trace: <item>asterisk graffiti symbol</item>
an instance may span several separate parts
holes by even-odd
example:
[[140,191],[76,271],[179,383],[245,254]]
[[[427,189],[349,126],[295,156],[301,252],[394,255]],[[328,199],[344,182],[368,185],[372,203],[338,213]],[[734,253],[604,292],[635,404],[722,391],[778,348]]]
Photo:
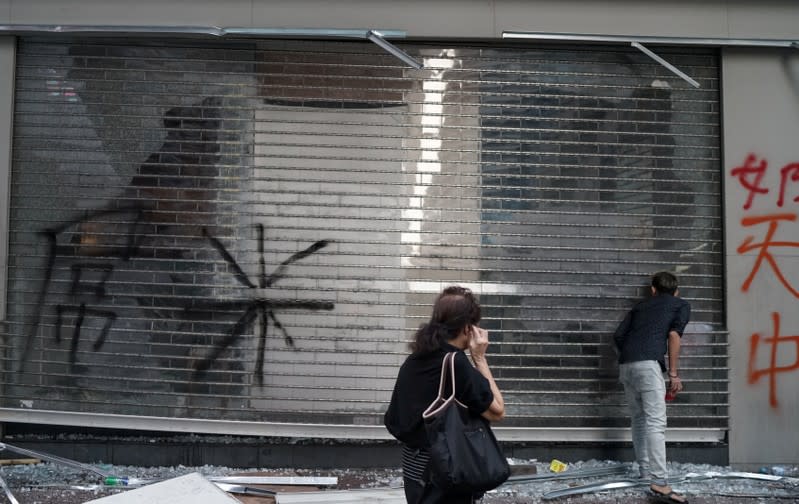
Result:
[[[330,301],[278,300],[255,296],[253,299],[225,301],[196,305],[192,308],[209,311],[218,310],[244,311],[228,333],[226,338],[218,345],[202,360],[195,365],[195,374],[200,374],[208,370],[216,359],[240,338],[257,318],[260,328],[257,359],[255,369],[255,377],[259,384],[263,381],[264,355],[269,321],[282,334],[287,345],[294,346],[293,340],[276,316],[275,311],[281,309],[333,310],[334,306]],[[250,280],[222,243],[203,229],[203,234],[210,242],[232,269],[238,282],[251,289],[270,287],[285,276],[285,272],[289,265],[320,250],[329,244],[330,240],[319,240],[307,248],[294,254],[280,264],[271,274],[267,275],[264,257],[264,226],[257,224],[260,272],[257,286]]]

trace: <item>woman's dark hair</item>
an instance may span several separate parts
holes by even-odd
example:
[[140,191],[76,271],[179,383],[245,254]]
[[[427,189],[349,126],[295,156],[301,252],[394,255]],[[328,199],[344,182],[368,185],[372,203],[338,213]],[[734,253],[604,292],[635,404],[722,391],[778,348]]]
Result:
[[479,323],[481,316],[480,307],[474,295],[469,289],[458,286],[450,286],[443,290],[436,300],[433,306],[433,311],[430,321],[419,328],[415,335],[415,339],[410,345],[412,353],[421,354],[429,353],[438,350],[443,342],[451,340],[458,336],[465,327]]
[[678,287],[678,281],[676,276],[669,272],[662,271],[655,274],[652,278],[651,286],[652,285],[658,293],[666,293],[672,295],[675,293]]

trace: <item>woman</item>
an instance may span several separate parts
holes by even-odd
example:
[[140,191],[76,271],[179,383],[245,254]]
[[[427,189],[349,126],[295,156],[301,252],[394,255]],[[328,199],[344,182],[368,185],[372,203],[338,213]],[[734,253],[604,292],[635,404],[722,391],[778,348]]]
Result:
[[[480,320],[480,307],[471,291],[463,287],[453,286],[445,289],[436,299],[430,321],[419,328],[411,345],[411,354],[401,366],[388,410],[383,420],[389,432],[403,443],[402,462],[405,493],[408,504],[453,503],[471,503],[480,495],[447,495],[428,481],[426,470],[429,458],[427,437],[421,413],[437,398],[443,357],[450,352],[455,352],[456,399],[466,406],[473,415],[482,416],[491,422],[501,420],[505,414],[504,401],[485,359],[488,342],[487,331],[477,326]],[[474,366],[463,351],[469,349]]]

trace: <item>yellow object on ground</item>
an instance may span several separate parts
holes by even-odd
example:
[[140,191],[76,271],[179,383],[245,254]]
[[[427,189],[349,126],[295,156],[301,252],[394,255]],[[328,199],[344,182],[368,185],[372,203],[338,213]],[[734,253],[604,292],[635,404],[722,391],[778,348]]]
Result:
[[556,459],[553,459],[550,464],[549,469],[553,472],[559,473],[564,471],[566,470],[568,466],[564,463]]

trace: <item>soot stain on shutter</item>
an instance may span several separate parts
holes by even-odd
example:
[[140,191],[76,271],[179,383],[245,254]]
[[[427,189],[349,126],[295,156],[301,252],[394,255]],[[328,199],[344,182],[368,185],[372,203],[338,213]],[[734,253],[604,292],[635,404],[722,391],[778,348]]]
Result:
[[[204,269],[185,266],[194,259],[194,249],[173,246],[175,235],[190,240],[201,239],[228,264],[238,282],[249,289],[266,289],[278,282],[291,264],[317,252],[329,244],[330,240],[319,240],[304,250],[290,256],[268,275],[263,261],[264,227],[257,224],[260,258],[260,274],[255,285],[201,217],[214,211],[214,182],[219,174],[215,164],[220,156],[218,140],[220,97],[208,97],[195,106],[170,108],[165,114],[164,125],[168,133],[159,151],[151,154],[133,178],[126,194],[108,208],[85,212],[84,217],[40,232],[49,244],[46,272],[36,305],[35,316],[27,332],[26,346],[19,363],[19,371],[23,370],[44,312],[49,289],[57,263],[67,263],[72,275],[69,297],[72,303],[59,302],[54,305],[56,316],[54,343],[62,344],[70,314],[73,320],[69,342],[69,372],[76,375],[87,373],[87,367],[78,363],[77,352],[87,318],[101,319],[103,326],[91,345],[93,351],[100,351],[117,318],[116,311],[97,308],[109,299],[105,284],[121,263],[151,261],[132,269],[161,277],[159,281],[139,283],[133,295],[140,308],[157,319],[175,321],[174,332],[186,331],[191,326],[196,333],[219,332],[218,324],[209,319],[229,318],[231,312],[243,311],[222,340],[204,357],[193,364],[193,381],[200,381],[208,369],[216,365],[219,357],[250,329],[257,318],[259,322],[258,354],[253,377],[262,384],[265,343],[269,323],[281,333],[288,346],[293,346],[293,340],[277,316],[279,309],[333,310],[334,304],[326,301],[272,300],[258,294],[241,301],[208,301],[208,289],[192,283],[192,273],[161,272],[164,263],[184,262],[182,270]],[[171,340],[170,331],[150,333],[150,342],[168,345]],[[174,296],[176,284],[187,288],[182,296]],[[196,393],[204,390],[189,384],[186,389]],[[61,383],[74,384],[72,377],[65,377]],[[210,324],[204,329],[196,325],[204,320]]]

